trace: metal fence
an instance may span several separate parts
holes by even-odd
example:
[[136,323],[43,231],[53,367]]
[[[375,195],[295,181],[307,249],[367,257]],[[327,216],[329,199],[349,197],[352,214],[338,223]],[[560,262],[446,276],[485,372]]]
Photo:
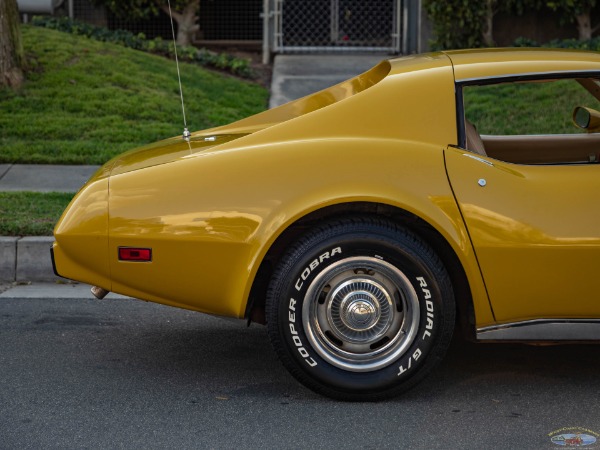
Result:
[[93,5],[90,0],[68,0],[70,11],[70,16],[75,19],[98,26],[107,26],[107,18],[105,8]]
[[368,1],[356,0],[275,0],[274,17],[275,38],[274,47],[275,52],[338,51],[383,51],[395,53],[401,51],[402,21],[402,0],[372,0]]
[[199,18],[200,31],[198,36],[199,40],[210,41],[260,41],[262,38],[262,22],[261,15],[263,7],[263,0],[202,0],[200,8],[200,20]]
[[[201,0],[199,19],[200,30],[195,39],[196,45],[244,45],[263,46],[264,61],[268,60],[271,53],[342,51],[372,51],[394,53],[407,53],[419,50],[420,37],[415,34],[420,30],[421,0]],[[46,2],[56,6],[51,14],[67,15],[89,23],[114,29],[125,29],[137,33],[143,32],[149,39],[159,36],[169,40],[171,34],[169,17],[162,10],[158,16],[140,20],[127,20],[116,16],[102,7],[96,6],[89,0],[18,0],[22,2]]]
[[[263,0],[201,0],[198,24],[200,28],[196,36],[196,43],[236,43],[251,42],[258,45],[262,39],[263,32],[261,15],[263,10]],[[171,34],[170,17],[160,9],[156,16],[150,15],[143,19],[134,19],[118,16],[101,6],[97,6],[91,0],[19,0],[19,9],[25,16],[26,21],[33,14],[48,14],[62,16],[68,16],[87,23],[112,29],[122,29],[137,33],[144,33],[148,38],[161,37],[170,40]]]

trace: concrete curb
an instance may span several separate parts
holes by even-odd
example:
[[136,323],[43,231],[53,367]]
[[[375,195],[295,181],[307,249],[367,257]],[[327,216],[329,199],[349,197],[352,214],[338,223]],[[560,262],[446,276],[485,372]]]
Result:
[[[2,292],[0,292],[0,300],[7,299],[48,299],[52,298],[69,299],[86,299],[94,302],[95,298],[90,291],[91,286],[74,282],[73,283],[64,281],[59,283],[55,282],[39,282],[15,283]],[[114,293],[110,293],[105,298],[106,300],[125,299],[131,298]]]
[[50,248],[55,239],[52,236],[46,237],[0,237],[0,282],[45,281],[54,281],[62,279],[54,275],[50,253]]

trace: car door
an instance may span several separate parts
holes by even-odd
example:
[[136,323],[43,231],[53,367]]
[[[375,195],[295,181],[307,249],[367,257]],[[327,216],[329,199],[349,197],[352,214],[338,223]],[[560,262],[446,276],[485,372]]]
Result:
[[[600,165],[597,160],[600,149],[600,133],[572,133],[557,128],[550,116],[545,124],[544,115],[555,115],[546,106],[562,102],[555,99],[548,102],[532,94],[538,92],[536,84],[559,82],[551,88],[544,86],[553,95],[566,96],[565,103],[586,101],[598,107],[597,101],[580,80],[544,80],[534,79],[527,89],[517,89],[509,95],[501,95],[494,119],[495,125],[485,118],[485,110],[473,109],[468,100],[477,103],[478,95],[464,95],[464,123],[479,122],[474,140],[481,139],[479,145],[469,144],[467,137],[469,124],[463,133],[462,148],[449,146],[445,153],[448,177],[468,230],[479,263],[496,319],[500,324],[540,319],[570,318],[575,319],[600,318],[600,285],[597,280],[600,267],[600,208],[598,204],[600,189]],[[589,94],[589,99],[576,98],[569,90],[576,88],[577,95]],[[524,95],[526,104],[515,104],[514,99]],[[504,122],[514,122],[510,131],[503,130]],[[499,91],[505,90],[510,81],[502,81]],[[572,109],[555,114],[570,117]],[[481,136],[482,128],[496,133]],[[563,127],[577,131],[573,124],[567,123]],[[493,91],[488,85],[483,91]],[[564,86],[571,81],[566,93]],[[501,106],[504,100],[510,105]]]

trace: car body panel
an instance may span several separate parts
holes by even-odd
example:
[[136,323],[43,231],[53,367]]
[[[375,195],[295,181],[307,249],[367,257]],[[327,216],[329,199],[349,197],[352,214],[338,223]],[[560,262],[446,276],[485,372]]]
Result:
[[568,50],[525,49],[503,48],[498,49],[474,50],[461,50],[445,52],[451,59],[453,64],[456,82],[463,82],[471,80],[479,80],[491,78],[498,78],[516,75],[528,75],[540,73],[551,74],[570,73],[600,71],[600,55],[596,52],[577,52]]
[[[483,323],[493,323],[488,302],[473,253],[457,207],[447,183],[439,174],[445,172],[441,148],[412,143],[404,149],[401,141],[363,141],[352,139],[314,145],[310,142],[269,145],[254,149],[251,153],[240,150],[198,157],[184,164],[175,163],[166,172],[159,167],[111,177],[110,228],[109,252],[114,291],[143,298],[221,315],[240,317],[244,314],[252,281],[264,256],[277,237],[291,224],[315,210],[340,203],[367,202],[391,205],[413,213],[432,225],[454,246],[474,275],[471,281],[476,293],[478,311]],[[117,261],[118,246],[153,247],[153,260],[151,265]],[[395,165],[391,163],[400,148],[413,164]],[[361,158],[365,145],[373,145],[368,158]],[[224,187],[216,192],[210,187],[219,184]],[[364,177],[365,173],[377,173],[377,177]],[[281,170],[286,164],[294,170]],[[236,183],[221,183],[225,179]]]
[[[351,92],[341,101],[328,100],[319,103],[319,107],[306,114],[299,115],[249,135],[241,141],[227,144],[218,148],[224,150],[242,145],[249,147],[271,143],[298,142],[306,140],[349,139],[397,139],[408,142],[420,142],[437,144],[443,148],[447,144],[456,142],[454,84],[452,67],[449,59],[442,53],[423,56],[407,57],[390,61],[391,67],[386,77],[363,92],[355,93]],[[300,104],[312,104],[312,95],[299,100]],[[328,99],[327,90],[314,94],[320,99]],[[261,114],[277,115],[278,108]],[[293,102],[279,108],[294,109]],[[229,126],[216,131],[228,132]]]
[[106,170],[100,169],[82,188],[78,194],[74,197],[69,206],[63,213],[54,231],[55,241],[53,245],[54,264],[60,271],[60,275],[80,281],[110,289],[111,284],[108,260],[108,178]]
[[206,152],[212,148],[240,138],[247,134],[242,133],[232,134],[225,134],[205,136],[196,136],[187,142],[178,137],[169,139],[122,154],[113,160],[111,164],[111,176],[116,175],[176,161],[183,158],[187,158],[199,152]]
[[[549,165],[520,165],[507,163],[478,155],[475,159],[472,154],[460,149],[449,148],[446,157],[449,177],[467,225],[484,277],[496,319],[501,324],[542,318],[600,318],[600,304],[595,274],[600,256],[600,210],[594,208],[600,176],[600,168],[597,164]],[[485,186],[479,186],[479,180],[485,180]]]
[[[332,206],[366,202],[391,207],[413,214],[439,233],[456,255],[467,280],[477,329],[514,321],[566,316],[588,318],[600,316],[598,304],[584,300],[592,275],[599,237],[593,226],[598,216],[597,210],[586,215],[584,205],[593,203],[593,169],[580,167],[545,169],[465,156],[466,151],[459,149],[460,114],[455,95],[456,83],[544,72],[600,71],[600,56],[583,52],[491,50],[435,53],[385,61],[358,77],[312,95],[228,125],[193,133],[189,142],[177,137],[128,152],[107,163],[78,194],[56,227],[54,250],[58,273],[68,278],[83,281],[121,294],[218,315],[244,317],[251,290],[260,265],[278,238],[303,217]],[[152,248],[152,262],[118,261],[118,247]],[[549,296],[535,287],[534,283],[548,284]],[[540,264],[546,270],[533,274],[530,264]],[[568,213],[582,222],[571,228]],[[490,184],[484,189],[476,184],[481,177]],[[566,294],[578,297],[567,308]],[[549,207],[555,197],[561,214]],[[521,190],[530,190],[532,197],[520,198]],[[553,278],[556,269],[564,267],[561,277]],[[575,288],[557,280],[579,282]],[[583,262],[587,268],[578,272],[575,267]],[[514,283],[508,283],[520,267]],[[577,202],[568,201],[579,194]]]

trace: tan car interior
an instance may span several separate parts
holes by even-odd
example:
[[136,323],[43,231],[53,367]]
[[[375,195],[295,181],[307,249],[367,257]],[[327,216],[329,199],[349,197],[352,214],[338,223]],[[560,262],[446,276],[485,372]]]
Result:
[[503,161],[519,164],[553,164],[598,163],[600,158],[600,133],[544,135],[509,135],[503,136],[479,135],[474,125],[465,119],[466,147],[469,151]]

